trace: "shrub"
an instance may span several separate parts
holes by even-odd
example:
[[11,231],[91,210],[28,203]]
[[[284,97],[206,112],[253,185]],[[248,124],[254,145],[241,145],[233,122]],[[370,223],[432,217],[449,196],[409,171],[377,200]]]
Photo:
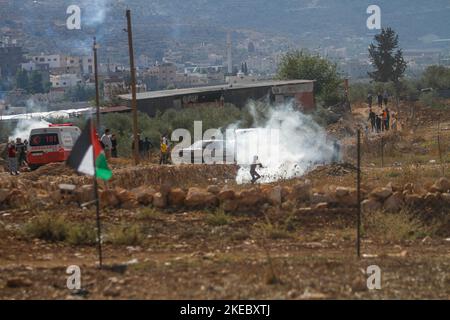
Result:
[[82,224],[73,224],[68,228],[66,240],[69,244],[74,245],[94,245],[97,240],[97,233],[95,228],[92,224],[84,223]]
[[389,241],[395,241],[412,240],[424,237],[428,235],[432,235],[433,231],[432,227],[425,226],[421,220],[406,210],[403,210],[398,213],[388,213],[380,211],[367,215],[364,222],[364,227],[368,235],[377,237]]
[[25,225],[23,231],[24,236],[28,238],[37,238],[43,240],[55,242],[58,241],[63,241],[66,239],[69,226],[66,222],[63,217],[56,217],[52,215],[46,213],[39,216],[26,224]]
[[132,225],[128,226],[116,226],[112,227],[108,233],[107,242],[116,245],[138,245],[142,243],[144,239],[144,235],[140,227],[136,225]]
[[223,226],[228,224],[232,221],[231,220],[230,216],[226,214],[223,210],[218,210],[214,213],[208,214],[206,221],[209,225],[214,226]]

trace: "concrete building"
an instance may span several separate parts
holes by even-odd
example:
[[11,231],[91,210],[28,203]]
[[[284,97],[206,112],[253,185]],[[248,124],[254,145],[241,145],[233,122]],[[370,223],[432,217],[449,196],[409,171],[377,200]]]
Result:
[[151,68],[143,73],[144,80],[148,87],[160,89],[161,88],[166,88],[171,85],[175,86],[176,78],[176,74],[177,68],[175,64],[169,63],[163,63],[163,64],[151,67]]
[[71,73],[81,75],[88,75],[94,73],[94,66],[93,57],[89,56],[71,56],[60,54],[45,55],[41,54],[41,55],[31,57],[31,61],[37,64],[48,64],[52,74],[66,74]]
[[82,80],[75,74],[62,74],[60,75],[52,75],[50,76],[50,80],[52,88],[65,88],[74,87],[78,84],[82,84]]
[[[146,113],[151,116],[155,115],[157,111],[164,111],[171,108],[180,109],[194,106],[205,105],[213,107],[218,107],[222,106],[226,103],[235,105],[236,107],[243,108],[249,100],[256,100],[267,99],[269,102],[277,104],[292,101],[303,111],[312,111],[315,107],[314,92],[314,81],[310,80],[293,80],[291,81],[267,81],[248,84],[224,85],[193,88],[146,92],[137,95],[137,102],[138,110]],[[131,94],[118,96],[124,104],[131,105]]]

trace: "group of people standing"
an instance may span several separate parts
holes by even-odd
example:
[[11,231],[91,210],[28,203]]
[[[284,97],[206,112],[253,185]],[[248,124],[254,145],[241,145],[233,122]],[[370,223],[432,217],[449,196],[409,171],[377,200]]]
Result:
[[107,159],[113,158],[117,158],[118,157],[117,146],[118,145],[117,138],[115,134],[111,134],[110,129],[106,129],[103,135],[101,136],[100,141],[105,153]]
[[[140,158],[144,160],[148,160],[150,156],[151,150],[154,147],[152,142],[150,141],[148,137],[146,137],[143,139],[142,139],[140,134],[138,134],[138,150]],[[132,149],[134,152],[135,147],[134,140],[133,138],[132,145]]]
[[378,108],[382,111],[378,114],[373,111],[372,102],[373,104],[373,97],[371,93],[368,94],[367,101],[369,109],[369,115],[368,120],[370,124],[371,128],[371,132],[379,133],[384,131],[388,131],[391,129],[397,129],[397,115],[391,113],[388,107],[389,95],[385,89],[383,95],[379,92],[377,95]]
[[[111,134],[110,129],[106,129],[100,139],[100,142],[105,152],[107,159],[111,158],[117,158],[118,154],[117,150],[118,142],[115,134]],[[155,148],[153,144],[147,136],[143,140],[140,134],[138,134],[138,149],[141,160],[150,160],[151,149]],[[170,151],[171,149],[169,140],[166,134],[163,134],[160,139],[160,155],[159,164],[170,164]],[[133,138],[132,145],[132,151],[135,147],[134,140]]]
[[26,157],[27,159],[28,142],[26,139],[22,142],[21,138],[17,138],[15,143],[13,139],[8,143],[7,147],[8,157],[8,165],[9,171],[11,175],[19,175],[21,166],[27,165]]

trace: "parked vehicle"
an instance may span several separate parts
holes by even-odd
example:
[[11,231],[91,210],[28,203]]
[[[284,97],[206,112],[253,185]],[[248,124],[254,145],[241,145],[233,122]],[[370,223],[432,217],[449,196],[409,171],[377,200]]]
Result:
[[[198,164],[207,163],[205,164],[223,163],[227,163],[226,153],[227,149],[232,151],[233,143],[228,143],[224,140],[200,140],[193,143],[190,147],[181,149],[180,153],[180,157],[185,157],[188,159],[188,163]],[[232,157],[230,161],[234,161],[234,157]],[[189,157],[185,156],[189,153]]]
[[77,127],[70,124],[53,124],[46,128],[39,128],[31,130],[30,134],[27,158],[27,161],[32,171],[43,165],[51,163],[66,161],[69,156],[76,141],[81,134],[81,130]]

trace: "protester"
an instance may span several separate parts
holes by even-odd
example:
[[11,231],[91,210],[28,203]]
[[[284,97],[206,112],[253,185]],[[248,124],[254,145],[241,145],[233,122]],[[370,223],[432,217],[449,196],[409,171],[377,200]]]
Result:
[[118,158],[117,141],[116,135],[114,134],[112,134],[111,137],[111,156],[114,158]]
[[11,175],[19,175],[19,172],[17,166],[17,157],[16,146],[13,140],[8,144],[8,161],[9,171]]
[[105,132],[101,138],[102,139],[100,139],[104,148],[105,154],[107,159],[111,158],[112,144],[110,133],[110,130],[106,128]]
[[386,130],[389,130],[390,128],[390,112],[388,108],[387,107],[385,111],[386,113]]
[[388,101],[389,95],[386,89],[383,94],[383,100],[385,107],[388,105]]
[[379,115],[376,115],[376,132],[379,133],[380,133],[382,125],[382,123],[381,119]]
[[381,110],[383,102],[383,97],[380,92],[379,92],[377,96],[378,102],[378,106]]
[[259,156],[254,156],[253,162],[250,167],[250,173],[252,178],[251,183],[254,184],[257,180],[261,178],[261,176],[257,173],[256,168],[258,167],[263,168],[262,164],[259,162],[258,157]]
[[370,92],[367,97],[367,101],[369,109],[370,109],[372,108],[373,98],[372,94]]
[[373,133],[376,129],[376,114],[372,111],[374,110],[370,109],[369,114],[368,122],[369,120],[370,122],[371,126],[371,130]]
[[381,131],[385,131],[386,129],[387,118],[387,114],[385,109],[383,109],[382,112],[381,116],[382,122],[381,127]]
[[15,146],[16,150],[17,164],[19,169],[24,165],[26,164],[26,145],[23,143],[22,142],[21,138],[18,138],[17,137]]
[[396,131],[398,127],[397,122],[398,122],[397,118],[397,114],[395,112],[392,116],[392,122],[391,126],[392,130]]
[[149,159],[150,155],[150,151],[153,147],[153,145],[147,136],[144,140],[143,144],[144,152],[146,158]]
[[169,147],[167,143],[169,142],[163,137],[161,138],[160,149],[160,165],[165,164],[167,164],[168,159]]
[[[332,163],[335,164],[339,162],[341,157],[341,148],[340,144],[336,139],[333,143],[333,150]],[[367,125],[366,127],[366,132],[367,130]]]

